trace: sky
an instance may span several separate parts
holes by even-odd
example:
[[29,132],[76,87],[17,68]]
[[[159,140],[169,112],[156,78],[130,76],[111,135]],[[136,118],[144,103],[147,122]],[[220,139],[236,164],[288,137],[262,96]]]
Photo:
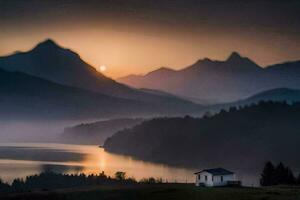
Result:
[[184,0],[89,0],[82,1],[78,0],[0,0],[0,56],[8,55],[18,50],[25,51],[31,49],[38,43],[48,38],[55,40],[58,44],[76,51],[87,62],[95,67],[106,66],[105,75],[116,78],[131,74],[143,74],[163,66],[176,69],[180,69],[192,64],[198,60],[207,57],[213,59],[224,60],[233,50],[252,59],[263,67],[271,64],[293,60],[300,60],[300,1],[296,0]]

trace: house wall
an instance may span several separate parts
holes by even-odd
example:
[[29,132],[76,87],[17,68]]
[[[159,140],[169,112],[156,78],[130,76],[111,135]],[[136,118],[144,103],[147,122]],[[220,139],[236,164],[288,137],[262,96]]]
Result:
[[[221,181],[221,176],[211,176],[213,175],[207,172],[202,172],[198,174],[196,174],[196,180],[195,185],[198,186],[202,184],[209,187],[216,186],[223,186],[227,185],[227,181],[233,181],[235,180],[235,176],[234,174],[228,175],[222,175],[223,177],[223,181]],[[207,176],[207,180],[205,180],[205,176]],[[200,178],[199,180],[199,176],[200,174]]]
[[223,181],[221,181],[221,176],[214,176],[213,179],[213,186],[222,186],[227,185],[227,181],[234,181],[235,179],[235,175],[233,174],[229,175],[222,175],[223,177]]
[[[200,186],[198,185],[203,184],[206,186],[213,186],[212,176],[211,174],[206,172],[203,172],[196,175],[196,186]],[[205,180],[205,176],[207,176],[207,180]],[[199,176],[200,174],[200,178],[199,180]]]

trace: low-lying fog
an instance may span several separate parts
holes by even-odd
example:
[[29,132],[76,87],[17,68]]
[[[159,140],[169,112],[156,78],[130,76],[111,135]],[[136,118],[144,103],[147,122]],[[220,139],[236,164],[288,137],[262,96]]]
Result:
[[82,123],[98,121],[94,119],[89,120],[61,120],[53,121],[55,120],[47,121],[28,120],[24,120],[12,121],[13,120],[5,121],[0,121],[0,142],[3,143],[7,142],[11,143],[16,142],[59,142],[61,138],[60,137],[65,127],[76,125]]

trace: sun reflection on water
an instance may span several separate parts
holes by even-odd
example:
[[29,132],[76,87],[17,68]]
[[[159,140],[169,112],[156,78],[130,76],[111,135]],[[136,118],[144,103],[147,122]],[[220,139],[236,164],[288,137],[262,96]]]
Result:
[[[0,176],[0,177],[8,182],[17,177],[24,177],[35,173],[39,173],[45,170],[50,170],[57,171],[61,173],[73,173],[98,174],[104,171],[106,175],[113,176],[116,171],[125,171],[128,177],[133,177],[139,180],[146,177],[150,177],[161,178],[166,181],[187,182],[185,181],[192,182],[194,178],[193,174],[194,170],[190,169],[177,168],[134,159],[132,157],[109,153],[104,151],[104,149],[96,146],[88,145],[47,144],[39,143],[30,144],[29,143],[6,144],[0,144]],[[8,169],[6,165],[13,165],[13,168]],[[5,151],[5,155],[1,153],[1,151]]]

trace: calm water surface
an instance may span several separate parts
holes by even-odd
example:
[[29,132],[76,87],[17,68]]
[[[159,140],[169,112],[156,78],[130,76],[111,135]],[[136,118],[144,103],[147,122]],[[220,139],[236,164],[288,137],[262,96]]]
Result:
[[136,160],[128,156],[124,156],[105,152],[104,149],[91,145],[78,145],[60,144],[38,143],[0,143],[0,178],[6,182],[10,182],[15,178],[35,174],[48,170],[63,173],[80,173],[82,172],[87,174],[104,172],[108,175],[113,176],[116,171],[125,171],[129,177],[134,177],[138,180],[147,177],[161,177],[164,181],[177,182],[193,182],[195,169],[188,169],[171,167],[169,166]]

